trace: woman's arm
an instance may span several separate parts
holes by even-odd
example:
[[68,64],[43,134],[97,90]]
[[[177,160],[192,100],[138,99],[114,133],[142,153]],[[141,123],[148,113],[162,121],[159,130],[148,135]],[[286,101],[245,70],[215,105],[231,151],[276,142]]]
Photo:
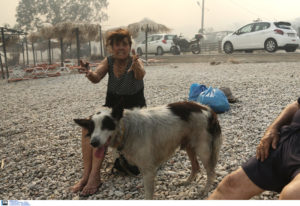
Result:
[[134,73],[134,77],[138,80],[142,80],[144,78],[146,71],[145,73],[144,66],[141,60],[137,59],[138,60],[133,61],[133,63],[131,67],[131,69],[132,69]]
[[128,71],[128,72],[133,71],[134,73],[134,77],[138,80],[142,80],[144,77],[146,73],[144,69],[144,66],[142,61],[140,60],[138,54],[137,56],[134,49],[132,49],[132,64],[129,70]]
[[108,71],[108,62],[106,57],[98,66],[94,72],[90,70],[87,71],[86,76],[92,83],[98,83],[104,78]]
[[264,135],[260,141],[259,145],[257,147],[256,154],[256,158],[259,160],[263,161],[267,158],[269,154],[270,147],[271,145],[273,149],[276,149],[276,146],[279,140],[279,131],[282,126],[290,124],[294,115],[300,107],[299,103],[297,101],[287,106],[280,114],[270,126],[269,126]]

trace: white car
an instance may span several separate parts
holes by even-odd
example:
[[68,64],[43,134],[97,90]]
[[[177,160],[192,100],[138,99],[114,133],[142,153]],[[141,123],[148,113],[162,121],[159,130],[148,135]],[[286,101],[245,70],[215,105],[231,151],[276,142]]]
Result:
[[246,25],[235,32],[230,34],[223,38],[222,43],[222,47],[225,53],[230,54],[235,51],[241,51],[252,52],[253,50],[264,49],[269,52],[274,52],[279,49],[283,49],[287,52],[294,52],[299,47],[300,41],[296,31],[292,28],[290,23],[286,22],[257,22]]
[[[177,35],[169,34],[154,34],[148,36],[148,44],[147,49],[148,53],[160,55],[163,55],[164,53],[168,53],[173,51],[171,50],[174,49],[175,45],[173,41],[173,38]],[[137,45],[136,50],[138,55],[141,56],[146,52],[146,40],[143,41],[143,42]]]

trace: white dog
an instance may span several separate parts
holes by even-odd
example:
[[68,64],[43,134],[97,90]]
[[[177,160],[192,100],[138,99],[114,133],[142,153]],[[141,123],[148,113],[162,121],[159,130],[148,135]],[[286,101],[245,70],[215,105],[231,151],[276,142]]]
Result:
[[106,147],[110,146],[117,149],[124,155],[128,162],[137,166],[143,175],[145,194],[145,199],[152,199],[154,191],[154,181],[158,167],[164,162],[168,160],[178,147],[185,149],[192,164],[192,170],[190,175],[186,182],[189,183],[194,180],[199,169],[197,157],[201,160],[207,173],[207,182],[204,191],[206,195],[215,176],[215,168],[218,158],[221,142],[221,129],[216,115],[209,107],[193,102],[178,102],[159,107],[128,110],[124,111],[122,107],[116,107],[111,110],[106,108],[87,119],[75,119],[74,121],[81,126],[88,129],[91,140],[91,145],[97,148],[96,155],[103,155]]

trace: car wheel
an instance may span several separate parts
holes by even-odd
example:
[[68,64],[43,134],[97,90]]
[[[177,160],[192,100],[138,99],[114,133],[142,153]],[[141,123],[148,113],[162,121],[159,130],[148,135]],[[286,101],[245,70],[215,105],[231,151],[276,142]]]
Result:
[[285,51],[288,52],[295,52],[297,48],[286,48]]
[[137,49],[137,54],[140,56],[144,55],[143,54],[142,49],[140,48]]
[[277,49],[277,42],[273,39],[267,39],[265,42],[265,50],[271,53],[275,52]]
[[231,42],[226,42],[224,45],[224,51],[226,54],[230,54],[233,53],[233,46]]
[[164,52],[162,48],[160,47],[158,47],[157,50],[157,55],[161,56],[161,54],[162,56]]

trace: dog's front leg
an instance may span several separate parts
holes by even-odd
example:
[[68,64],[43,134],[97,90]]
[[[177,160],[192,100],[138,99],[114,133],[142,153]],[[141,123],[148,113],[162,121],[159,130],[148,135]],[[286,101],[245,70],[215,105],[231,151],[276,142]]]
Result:
[[149,199],[147,200],[153,199],[154,189],[155,173],[157,172],[153,171],[150,171],[148,170],[144,172],[143,173],[144,188],[145,192],[145,199]]

